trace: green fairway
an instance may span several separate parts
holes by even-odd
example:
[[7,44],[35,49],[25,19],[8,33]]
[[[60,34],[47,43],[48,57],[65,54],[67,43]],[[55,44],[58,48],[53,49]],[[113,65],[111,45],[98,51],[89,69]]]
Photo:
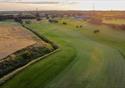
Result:
[[[61,24],[61,22],[56,24],[43,21],[40,23],[33,23],[27,26],[29,27],[40,33],[40,34],[45,36],[49,39],[53,41],[60,46],[60,51],[30,66],[26,69],[21,72],[2,86],[0,86],[0,88],[125,88],[125,33],[124,31],[114,30],[107,27],[103,25],[92,25],[82,21],[76,21],[72,19],[64,19],[61,21],[65,21],[69,24],[65,25]],[[96,34],[92,32],[97,29],[101,31],[100,32]],[[83,28],[76,28],[76,25],[80,25],[78,24],[83,25]]]

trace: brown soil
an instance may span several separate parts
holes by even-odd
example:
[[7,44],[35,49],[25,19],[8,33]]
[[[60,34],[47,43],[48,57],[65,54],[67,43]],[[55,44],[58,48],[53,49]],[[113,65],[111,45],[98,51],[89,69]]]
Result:
[[9,55],[21,49],[34,44],[37,42],[33,37],[32,33],[31,33],[27,31],[22,27],[18,25],[2,25],[1,23],[0,28],[0,59],[4,58]]

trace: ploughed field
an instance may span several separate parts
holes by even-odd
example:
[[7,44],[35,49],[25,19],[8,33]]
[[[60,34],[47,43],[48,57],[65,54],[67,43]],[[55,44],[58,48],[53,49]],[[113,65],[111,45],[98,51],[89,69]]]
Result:
[[19,50],[23,49],[27,47],[35,44],[39,42],[39,40],[44,47],[47,43],[41,40],[32,33],[26,29],[17,24],[13,24],[9,23],[11,24],[0,24],[0,59],[2,59],[15,52]]
[[0,59],[2,59],[11,54],[19,50],[27,47],[28,46],[35,44],[37,41],[32,38],[33,37],[27,30],[22,27],[18,25],[0,24]]
[[[121,30],[115,30],[105,25],[95,25],[87,23],[86,21],[67,18],[66,18],[59,20],[59,23],[50,23],[45,20],[42,21],[38,23],[25,24],[29,27],[40,33],[40,34],[45,36],[49,39],[53,41],[60,46],[60,51],[47,57],[44,59],[30,66],[29,67],[18,74],[6,83],[4,85],[0,86],[0,88],[125,88],[125,31]],[[77,26],[82,25],[82,28]],[[95,30],[99,30],[96,33]],[[65,24],[62,23],[65,22]]]

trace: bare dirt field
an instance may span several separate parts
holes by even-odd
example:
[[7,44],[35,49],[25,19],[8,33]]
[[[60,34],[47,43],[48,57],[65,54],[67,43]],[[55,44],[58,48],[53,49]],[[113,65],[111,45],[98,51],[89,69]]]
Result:
[[37,41],[34,39],[32,34],[22,27],[18,25],[12,25],[4,24],[0,24],[0,59],[4,58],[9,55],[21,49],[31,45],[35,44]]

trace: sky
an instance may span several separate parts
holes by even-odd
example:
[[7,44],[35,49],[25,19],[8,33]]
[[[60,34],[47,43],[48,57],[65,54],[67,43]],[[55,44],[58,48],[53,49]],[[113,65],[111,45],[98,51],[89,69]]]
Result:
[[35,9],[42,10],[124,10],[125,12],[125,0],[0,0],[0,11],[4,11],[5,10],[9,11],[16,10],[37,10]]

